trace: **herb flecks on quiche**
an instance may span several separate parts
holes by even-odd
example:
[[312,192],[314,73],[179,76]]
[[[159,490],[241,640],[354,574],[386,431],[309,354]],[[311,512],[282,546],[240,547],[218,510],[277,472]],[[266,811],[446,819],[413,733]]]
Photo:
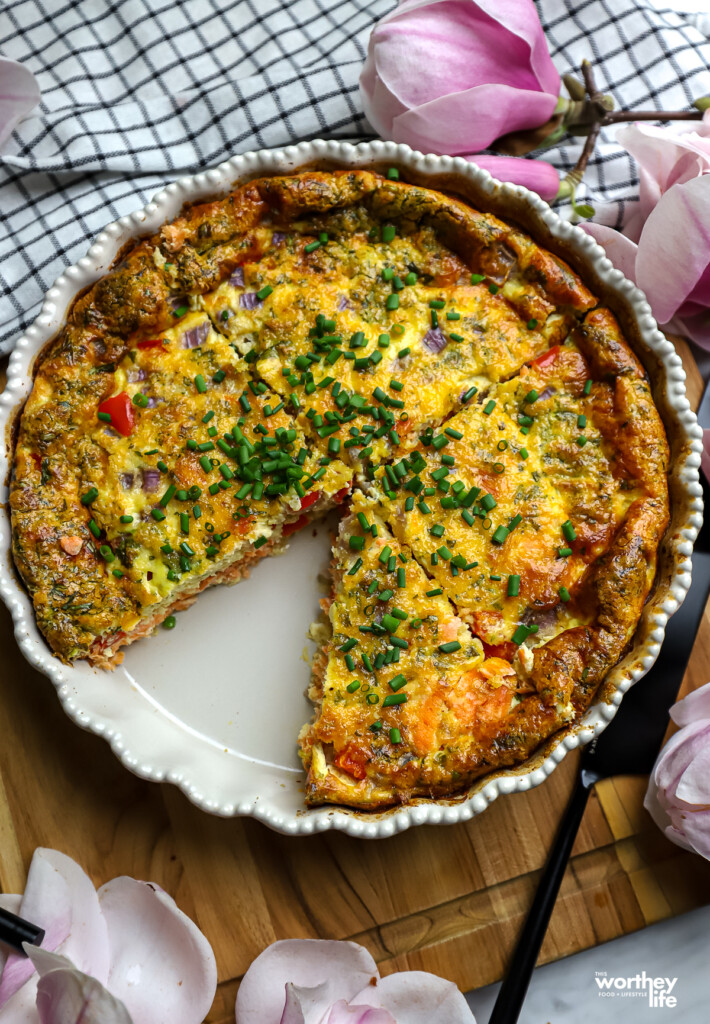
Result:
[[35,382],[19,423],[10,498],[15,561],[32,597],[39,626],[58,657],[111,667],[121,651],[213,583],[234,582],[312,518],[345,501],[347,510],[335,548],[330,637],[317,661],[313,694],[319,709],[301,744],[309,769],[308,800],[379,808],[421,794],[453,794],[486,770],[521,760],[555,730],[580,716],[630,640],[653,582],[657,549],[668,519],[667,444],[645,375],[614,318],[565,263],[510,224],[441,193],[365,171],[336,171],[252,180],[221,200],[195,205],[161,231],[124,252],[114,269],[73,303],[63,330],[38,360]]

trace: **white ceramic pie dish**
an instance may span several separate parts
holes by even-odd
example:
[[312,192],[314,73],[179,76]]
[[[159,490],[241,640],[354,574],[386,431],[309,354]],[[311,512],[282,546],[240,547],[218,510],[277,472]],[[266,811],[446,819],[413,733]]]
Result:
[[[425,156],[399,144],[378,142],[358,144],[317,141],[287,148],[237,156],[218,167],[166,186],[146,207],[106,227],[80,262],[68,268],[48,291],[39,316],[19,341],[11,356],[6,390],[0,398],[0,420],[6,437],[0,456],[4,508],[0,517],[0,594],[12,613],[18,645],[29,662],[52,680],[66,713],[79,725],[105,737],[125,767],[145,778],[177,784],[204,811],[227,816],[251,815],[285,834],[304,834],[334,828],[362,837],[382,837],[421,823],[452,823],[473,817],[502,793],[526,790],[544,781],[569,750],[592,739],[612,719],[626,689],[641,678],[656,659],[668,620],[689,589],[692,546],[703,517],[699,473],[702,434],[685,395],[685,375],[674,347],[658,330],[644,295],[613,268],[600,247],[580,229],[558,218],[540,198],[520,187],[502,184],[461,158]],[[632,649],[608,676],[597,699],[577,726],[557,734],[525,764],[481,778],[460,800],[422,801],[376,813],[304,806],[304,778],[296,752],[296,736],[312,711],[304,695],[309,676],[307,632],[325,588],[317,576],[327,568],[330,527],[326,522],[293,538],[287,555],[262,561],[246,584],[209,590],[179,619],[177,630],[158,633],[128,648],[123,665],[110,674],[81,662],[68,667],[53,657],[36,626],[30,600],[12,565],[7,497],[12,423],[31,389],[33,359],[58,330],[75,295],[107,272],[117,252],[131,238],[151,234],[178,215],[183,203],[225,194],[235,183],[264,174],[283,173],[314,167],[399,167],[404,177],[458,192],[475,204],[517,221],[540,242],[573,263],[588,284],[613,307],[649,373],[672,447],[671,524],[661,549],[656,589],[646,605]],[[264,633],[265,611],[280,622],[278,647]]]

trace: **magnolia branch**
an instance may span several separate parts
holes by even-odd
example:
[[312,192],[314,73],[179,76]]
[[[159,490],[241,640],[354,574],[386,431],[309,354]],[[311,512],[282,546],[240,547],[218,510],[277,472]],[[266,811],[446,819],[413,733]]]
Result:
[[584,86],[571,76],[565,76],[564,80],[572,100],[564,124],[572,135],[586,135],[585,143],[575,166],[562,180],[557,199],[570,199],[574,210],[583,216],[592,216],[592,207],[577,207],[574,200],[576,187],[580,184],[596,145],[601,129],[619,123],[635,121],[702,120],[705,105],[702,101],[698,103],[698,109],[681,111],[650,110],[646,111],[614,111],[611,97],[601,93],[597,87],[591,63],[586,60],[582,62],[581,70]]

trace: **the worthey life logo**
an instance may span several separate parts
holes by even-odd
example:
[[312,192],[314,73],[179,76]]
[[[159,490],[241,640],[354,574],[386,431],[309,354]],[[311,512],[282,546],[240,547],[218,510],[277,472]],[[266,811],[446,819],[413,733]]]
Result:
[[639,974],[629,977],[613,977],[603,972],[595,972],[595,981],[599,990],[599,997],[621,997],[632,998],[647,995],[649,1004],[651,1008],[664,1007],[674,1008],[677,1004],[677,997],[673,992],[677,982],[678,978],[656,977],[648,976],[644,970]]

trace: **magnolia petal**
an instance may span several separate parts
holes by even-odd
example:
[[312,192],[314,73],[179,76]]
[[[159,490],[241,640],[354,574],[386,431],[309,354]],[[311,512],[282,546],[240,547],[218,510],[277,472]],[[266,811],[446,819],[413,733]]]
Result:
[[358,1004],[348,1003],[344,1000],[339,1000],[331,1008],[330,1012],[324,1024],[398,1024],[388,1010]]
[[[710,174],[674,186],[665,192],[647,219],[640,237],[636,265],[638,285],[646,292],[657,320],[661,323],[669,322],[690,295],[710,263]],[[663,259],[659,259],[659,253],[663,253]]]
[[208,941],[197,927],[177,906],[173,899],[155,885],[121,876],[98,889],[98,900],[107,925],[110,954],[110,966],[107,984],[113,994],[123,1001],[136,1024],[192,1024],[203,1019],[209,1010],[216,990],[217,978],[215,959]]
[[[371,35],[360,83],[365,114],[379,134],[434,152],[457,153],[484,148],[500,135],[521,128],[536,128],[551,117],[560,91],[560,78],[550,58],[541,25],[532,0],[408,0],[380,20]],[[505,89],[497,103],[469,94],[486,86]],[[463,109],[464,119],[455,120]]]
[[692,805],[710,807],[710,723],[708,723],[705,744],[690,761],[677,782],[675,789],[676,800]]
[[608,226],[593,222],[587,222],[579,225],[602,246],[614,267],[622,272],[626,278],[635,283],[636,279],[636,261],[638,246],[623,234]]
[[68,958],[24,943],[24,948],[40,977],[37,989],[36,1005],[41,1024],[133,1024],[124,1005],[117,1000],[94,978],[76,969]]
[[14,60],[0,57],[0,147],[4,143],[19,121],[33,110],[40,100],[40,91],[36,78],[28,68]]
[[515,88],[509,85],[485,83],[465,91],[439,97],[396,116],[393,121],[391,135],[394,141],[401,142],[424,151],[456,155],[486,148],[500,136],[522,129],[539,126],[551,117],[557,102],[557,96]]
[[[106,980],[108,972],[108,943],[106,927],[100,912],[96,891],[89,877],[72,859],[54,850],[39,848],[34,852],[20,909],[21,916],[45,929],[43,948],[51,951],[59,949],[68,955],[79,968],[102,981]],[[0,980],[0,1006],[32,976],[34,968],[30,960],[10,953]]]
[[[693,691],[670,708],[670,716],[675,723],[680,726],[689,725],[701,719],[710,719],[710,682]],[[710,448],[710,436],[708,436],[706,443]],[[705,435],[710,435],[710,431],[705,431]]]
[[324,940],[282,940],[272,944],[251,964],[240,985],[235,1006],[237,1024],[281,1024],[285,1000],[284,992],[287,985],[314,989],[330,979],[337,980],[336,998],[353,1001],[353,996],[379,976],[375,962],[367,950],[352,942]]
[[616,139],[636,160],[640,176],[640,209],[645,220],[662,196],[673,184],[687,181],[710,170],[710,139],[705,120],[699,123],[699,131],[684,131],[685,125],[660,128],[654,125],[641,123],[625,125],[617,130]]
[[350,1001],[356,1005],[362,1003],[387,1009],[400,1024],[429,1024],[433,1021],[445,1021],[449,1024],[476,1024],[475,1019],[463,995],[453,983],[429,973],[416,971],[395,973],[379,980],[376,985],[370,985]]
[[559,187],[559,174],[553,166],[541,160],[528,159],[481,154],[475,154],[465,158],[487,171],[498,180],[521,185],[537,193],[544,199],[551,201],[557,194]]
[[692,851],[710,861],[710,810],[704,809],[695,811],[683,813],[674,824],[676,826],[675,830],[680,832],[684,840]]

